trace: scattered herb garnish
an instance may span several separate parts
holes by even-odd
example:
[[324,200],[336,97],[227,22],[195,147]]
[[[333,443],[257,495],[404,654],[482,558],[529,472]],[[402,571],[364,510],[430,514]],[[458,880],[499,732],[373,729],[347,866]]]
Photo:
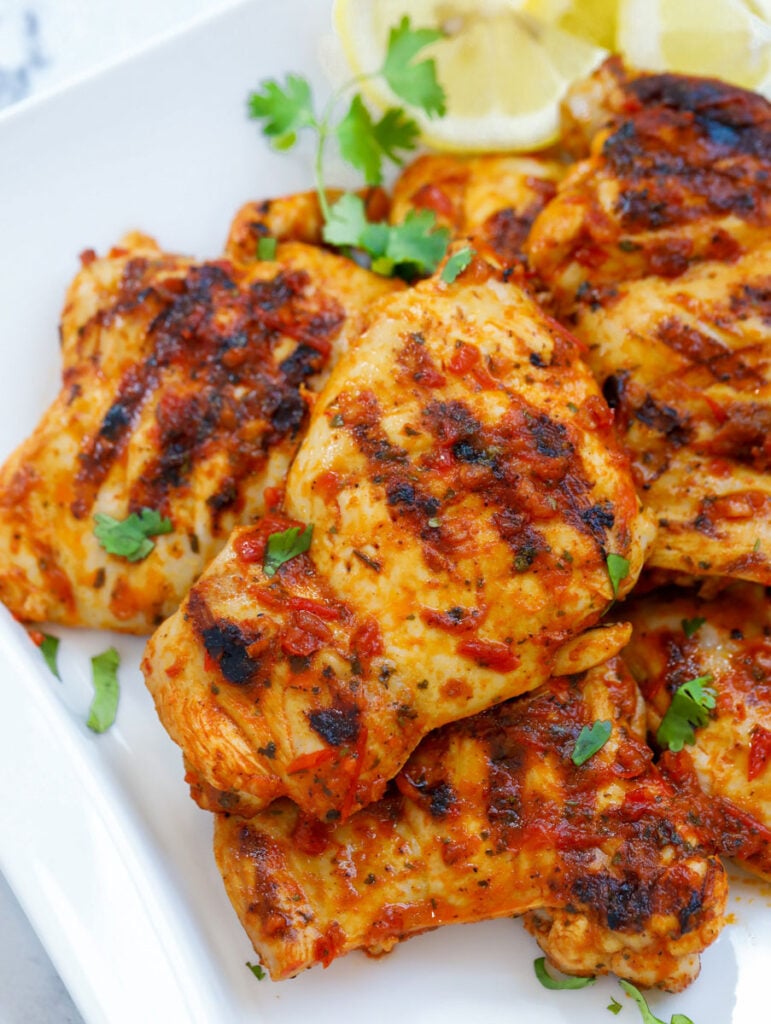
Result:
[[584,988],[595,983],[596,977],[586,977],[564,976],[558,979],[547,972],[546,965],[546,957],[540,957],[535,960],[533,965],[536,977],[543,987],[552,990],[562,990],[579,989]]
[[681,627],[687,638],[691,638],[706,622],[706,618],[700,617],[693,617],[695,618],[681,620]]
[[[654,1015],[650,1009],[642,993],[631,983],[619,978],[619,983],[624,990],[633,1000],[637,1005],[640,1010],[643,1024],[667,1024],[662,1019]],[[688,1017],[682,1014],[673,1014],[670,1020],[669,1024],[693,1024],[693,1021]]]
[[665,714],[657,731],[656,738],[659,745],[675,752],[682,750],[684,745],[694,743],[695,739],[694,728],[706,725],[709,720],[709,711],[715,707],[717,694],[715,690],[707,685],[713,678],[711,673],[685,682],[673,693],[671,703]]
[[87,722],[87,726],[95,732],[103,733],[114,723],[119,699],[119,687],[117,672],[120,662],[120,657],[116,649],[112,647],[104,652],[92,658],[92,678],[94,689],[94,697],[92,701]]
[[574,765],[581,766],[604,746],[611,734],[612,728],[611,721],[596,721],[590,726],[584,726],[578,736],[571,758]]
[[613,591],[614,599],[618,596],[619,585],[622,580],[626,578],[629,572],[630,564],[628,559],[616,553],[609,553],[606,557],[606,561],[607,569]]
[[149,537],[171,532],[173,528],[170,519],[161,516],[157,510],[144,508],[138,513],[133,513],[123,520],[118,520],[106,514],[96,513],[94,517],[95,525],[93,532],[100,544],[107,553],[126,558],[130,563],[144,559],[153,549],[155,545]]
[[355,92],[345,115],[335,122],[334,113],[343,96],[364,80],[382,77],[399,99],[423,110],[429,117],[445,113],[445,94],[437,78],[434,59],[415,60],[423,48],[443,36],[435,29],[414,29],[407,15],[390,31],[384,64],[372,73],[356,76],[335,92],[319,116],[315,109],[310,85],[304,77],[290,73],[283,84],[270,79],[249,97],[249,115],[262,123],[263,132],[278,150],[288,150],[296,144],[298,133],[307,128],[316,134],[315,183],[324,222],[322,234],[328,245],[359,250],[369,257],[371,270],[386,276],[396,273],[408,278],[433,272],[445,254],[450,236],[448,229],[437,227],[435,214],[430,210],[411,211],[402,224],[367,221],[363,200],[352,193],[344,193],[331,207],[328,201],[323,171],[325,145],[330,137],[336,138],[342,157],[362,174],[368,186],[381,184],[385,161],[401,164],[405,155],[415,149],[420,128],[401,107],[389,108],[379,120],[373,118],[360,93]]
[[615,1015],[619,1014],[623,1008],[621,1003],[617,1001],[614,997],[611,997],[611,1001],[606,1008],[609,1011]]
[[258,240],[257,249],[257,256],[259,260],[271,261],[275,258],[277,247],[277,241],[274,237],[268,236],[263,236]]
[[475,254],[475,250],[470,247],[464,247],[453,254],[447,262],[440,275],[441,281],[447,284],[453,283],[462,271],[466,269],[471,262]]
[[263,967],[259,964],[254,964],[250,962],[246,962],[246,965],[256,978],[261,981],[266,977],[266,973]]
[[263,568],[266,576],[273,576],[281,565],[293,558],[307,551],[310,547],[313,531],[313,524],[309,524],[302,529],[298,526],[291,527],[284,531],[271,534],[268,538],[265,553]]
[[47,665],[51,672],[61,681],[61,677],[58,669],[57,658],[60,641],[59,637],[43,633],[40,645],[40,650]]

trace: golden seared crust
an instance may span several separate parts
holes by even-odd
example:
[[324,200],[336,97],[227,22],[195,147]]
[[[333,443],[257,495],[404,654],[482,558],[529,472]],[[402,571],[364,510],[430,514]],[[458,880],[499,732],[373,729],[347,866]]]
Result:
[[179,614],[163,626],[149,644],[144,670],[163,722],[185,753],[195,793],[205,806],[236,806],[247,814],[285,792],[312,814],[346,815],[378,797],[425,732],[534,687],[550,676],[556,659],[578,671],[616,651],[625,638],[598,644],[595,634],[574,638],[597,623],[613,597],[605,559],[609,551],[628,558],[630,569],[619,593],[627,593],[640,571],[652,531],[638,504],[626,461],[615,448],[610,416],[572,338],[523,294],[477,261],[450,287],[435,279],[380,304],[359,344],[338,365],[315,407],[311,425],[287,480],[285,509],[292,522],[315,524],[310,554],[287,563],[269,580],[262,568],[266,524],[239,533],[196,585]]
[[[579,676],[557,678],[533,693],[436,732],[423,741],[381,800],[342,823],[321,823],[283,799],[255,818],[216,816],[215,853],[229,897],[264,964],[276,981],[359,948],[382,954],[403,938],[441,925],[530,912],[528,924],[549,956],[560,966],[576,973],[615,973],[636,983],[680,990],[698,971],[698,953],[713,941],[721,928],[727,881],[719,859],[704,850],[689,822],[687,805],[650,765],[650,752],[638,735],[639,692],[617,660]],[[580,731],[597,720],[611,722],[612,732],[606,745],[579,768],[570,760]]]
[[533,221],[555,194],[557,185],[566,170],[563,164],[537,156],[489,155],[465,158],[456,156],[427,154],[418,158],[405,169],[395,183],[390,218],[392,223],[402,222],[410,210],[430,210],[436,215],[438,223],[449,228],[455,237],[469,238],[479,253],[499,266],[510,267],[524,262],[524,244]]
[[[367,303],[395,287],[333,255],[301,245],[281,246],[276,260],[239,271],[226,261],[203,263],[161,252],[151,239],[134,234],[101,260],[89,251],[68,293],[62,317],[63,389],[34,432],[8,460],[0,472],[0,598],[19,618],[147,633],[176,607],[189,586],[222,545],[235,522],[250,521],[265,510],[264,489],[281,485],[306,423],[310,390],[320,385],[331,363],[362,326]],[[95,513],[105,513],[119,519],[143,508],[153,508],[171,519],[174,532],[158,537],[149,557],[134,563],[105,553],[93,535]]]
[[[316,191],[309,191],[261,201],[249,201],[238,211],[230,227],[225,249],[227,257],[238,263],[250,263],[256,259],[259,240],[264,237],[271,237],[281,241],[303,242],[308,244],[321,245],[323,241],[322,230],[324,222]],[[365,202],[367,216],[370,221],[384,220],[388,215],[389,198],[382,188],[374,187],[358,193]],[[335,202],[343,193],[338,190],[327,190],[327,197],[330,204]]]
[[[648,274],[674,278],[698,260],[730,260],[767,238],[771,208],[771,105],[762,97],[719,81],[670,74],[610,75],[605,71],[599,74],[600,87],[590,101],[610,111],[610,124],[595,134],[589,157],[575,166],[561,185],[557,197],[536,220],[527,245],[533,267],[550,288],[563,315],[582,303],[604,303],[612,297],[613,285]],[[593,127],[599,119],[587,112],[586,123]]]
[[725,575],[771,584],[771,242],[729,263],[708,263],[695,267],[673,282],[651,277],[617,286],[615,299],[597,307],[583,307],[575,313],[573,328],[589,345],[588,361],[616,415],[617,429],[630,458],[644,504],[657,516],[660,528],[648,561],[651,567],[695,575]]
[[[633,639],[623,654],[639,683],[647,703],[649,728],[655,734],[678,686],[694,678],[711,675],[718,702],[708,724],[695,730],[695,742],[676,755],[666,753],[662,764],[683,790],[693,792],[694,810],[699,807],[704,831],[710,832],[716,849],[738,859],[749,869],[771,879],[771,605],[768,591],[759,585],[738,583],[723,591],[716,600],[701,600],[691,591],[662,590],[625,603],[622,614],[634,623]],[[708,799],[701,799],[693,784],[694,774]],[[694,632],[688,637],[682,623]]]

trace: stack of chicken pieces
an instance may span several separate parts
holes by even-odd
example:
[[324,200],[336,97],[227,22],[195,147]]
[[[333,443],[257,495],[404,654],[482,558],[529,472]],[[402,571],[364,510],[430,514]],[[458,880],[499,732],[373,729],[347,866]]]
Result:
[[[151,239],[133,234],[103,259],[85,253],[62,317],[64,388],[35,433],[6,464],[0,478],[0,598],[20,617],[145,633],[161,623],[147,647],[143,670],[163,724],[182,749],[193,798],[215,814],[215,853],[230,899],[263,962],[277,980],[359,948],[380,954],[407,936],[445,924],[519,914],[553,964],[574,975],[614,973],[637,984],[679,990],[697,975],[700,953],[722,929],[727,885],[721,854],[771,879],[771,618],[765,587],[771,583],[771,240],[771,106],[759,97],[716,81],[629,72],[611,59],[566,102],[563,149],[575,162],[541,157],[422,157],[403,173],[390,200],[377,191],[367,197],[373,218],[427,208],[477,255],[453,282],[436,276],[412,286],[379,277],[320,246],[321,217],[313,195],[250,204],[237,214],[223,260],[203,264],[161,252]],[[174,524],[144,560],[133,563],[106,553],[93,536],[93,514],[125,515],[154,508]],[[679,686],[708,676],[717,704],[681,751],[663,750],[655,735]],[[313,524],[311,547],[276,566],[265,555],[278,534]],[[601,722],[610,737],[583,761],[576,740]],[[280,239],[274,259],[255,257],[263,235]]]

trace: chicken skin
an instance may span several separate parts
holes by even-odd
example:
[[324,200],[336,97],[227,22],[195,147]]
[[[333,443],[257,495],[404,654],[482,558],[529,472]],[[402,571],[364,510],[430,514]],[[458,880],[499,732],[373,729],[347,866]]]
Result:
[[[310,391],[319,386],[337,356],[360,331],[369,302],[398,287],[331,254],[302,245],[280,246],[276,259],[239,270],[226,261],[203,263],[163,253],[150,238],[132,234],[102,259],[89,252],[68,293],[61,321],[63,376],[61,392],[36,429],[0,469],[0,598],[19,619],[147,633],[178,606],[187,589],[224,543],[234,524],[251,521],[265,511],[265,489],[280,488],[307,421]],[[170,532],[153,538],[154,548],[143,558],[132,561],[103,549],[93,531],[97,514],[122,520],[147,508],[170,520]]]
[[705,725],[694,729],[694,742],[676,753],[666,751],[661,766],[684,792],[691,792],[695,812],[697,807],[717,849],[736,858],[747,868],[771,880],[771,607],[767,590],[755,584],[736,583],[714,600],[702,600],[692,592],[667,589],[627,601],[622,614],[634,624],[633,639],[622,655],[639,683],[647,704],[649,727],[654,738],[678,687],[693,679],[707,677],[717,694],[716,705]]
[[[205,806],[250,814],[285,793],[318,818],[344,816],[378,798],[424,734],[448,721],[464,717],[546,681],[558,661],[574,672],[606,658],[625,640],[611,630],[577,637],[597,623],[615,595],[605,560],[611,552],[629,563],[618,593],[627,594],[639,572],[653,531],[641,512],[626,461],[614,444],[610,416],[572,338],[520,291],[477,260],[451,286],[436,278],[380,302],[362,339],[339,363],[314,408],[312,423],[287,479],[285,515],[236,532],[224,551],[196,584],[179,612],[149,642],[143,670],[163,724],[184,751],[194,795]],[[264,563],[269,536],[313,524],[312,548],[268,575]]]
[[[618,658],[580,675],[555,678],[538,690],[426,737],[381,799],[343,823],[318,822],[284,799],[253,819],[216,815],[215,854],[230,899],[258,953],[276,981],[359,948],[377,954],[390,950],[400,939],[442,925],[527,913],[526,924],[556,967],[573,974],[615,973],[638,984],[680,990],[698,973],[699,953],[715,939],[721,927],[727,882],[719,859],[705,850],[689,822],[688,805],[650,765],[640,693]],[[611,729],[606,744],[578,767],[573,760],[579,734],[598,721]]]
[[[771,583],[771,298],[771,245],[768,234],[771,211],[771,106],[760,97],[719,82],[668,75],[625,77],[615,61],[579,90],[611,118],[591,143],[591,155],[571,171],[556,197],[534,224],[528,245],[533,267],[550,288],[560,317],[588,346],[588,361],[613,409],[644,505],[656,515],[660,529],[648,563],[682,581],[708,574]],[[590,116],[583,105],[587,125],[595,126],[601,118]]]
[[502,267],[514,267],[525,263],[524,245],[533,222],[544,207],[555,195],[558,183],[565,173],[564,165],[540,156],[490,155],[472,157],[426,154],[411,163],[402,173],[394,185],[390,218],[392,223],[402,222],[410,210],[430,210],[437,216],[437,223],[450,229],[454,237],[469,239],[477,251],[492,263]]

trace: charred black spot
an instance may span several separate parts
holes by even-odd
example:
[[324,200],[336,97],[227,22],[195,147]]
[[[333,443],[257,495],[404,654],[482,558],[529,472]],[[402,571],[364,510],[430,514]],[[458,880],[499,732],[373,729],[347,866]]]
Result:
[[274,397],[275,404],[270,414],[271,423],[275,432],[278,436],[295,435],[305,419],[306,407],[301,395],[296,390],[287,390]]
[[567,430],[565,425],[551,419],[545,414],[529,419],[528,425],[534,437],[538,453],[549,458],[561,458],[573,455],[574,447],[567,437]]
[[531,364],[535,367],[542,368],[548,365],[541,356],[538,352],[531,351],[529,355],[529,360]]
[[247,648],[254,640],[243,634],[237,624],[222,620],[203,630],[201,634],[207,653],[218,662],[220,670],[225,679],[236,685],[244,685],[250,682],[259,667],[259,662],[248,655]]
[[681,933],[685,934],[693,928],[692,918],[701,912],[703,905],[702,894],[697,890],[693,890],[691,894],[687,905],[681,908],[678,915],[680,925]]
[[310,727],[328,743],[333,746],[341,746],[342,744],[355,742],[358,736],[360,727],[360,712],[358,707],[353,705],[346,707],[339,706],[323,709],[309,713]]
[[605,916],[608,928],[615,931],[639,931],[643,927],[653,911],[649,888],[639,877],[627,876],[620,879],[603,872],[584,874],[574,880],[572,888],[574,894],[582,903],[595,909],[600,916]]
[[495,464],[495,459],[486,451],[476,446],[468,440],[459,440],[452,447],[452,452],[456,459],[463,462],[491,467]]
[[607,403],[611,409],[616,409],[623,405],[627,386],[628,372],[624,371],[617,374],[611,375],[606,378],[602,385],[602,393]]
[[131,410],[126,407],[122,402],[118,401],[112,405],[105,415],[99,433],[100,436],[108,440],[112,441],[116,440],[120,433],[130,425],[131,419]]
[[232,478],[228,478],[220,484],[220,488],[206,499],[206,504],[215,514],[220,513],[233,506],[238,497],[238,490],[235,482]]
[[416,494],[415,489],[410,483],[399,481],[389,482],[386,489],[387,499],[389,505],[403,504],[409,507],[413,507],[416,502]]
[[272,740],[264,747],[258,747],[257,751],[260,755],[270,759],[274,759],[277,751],[276,745]]
[[579,513],[581,519],[595,539],[602,543],[604,543],[606,532],[614,526],[615,518],[612,506],[608,501],[600,505],[595,505]]
[[285,359],[280,363],[279,368],[289,384],[295,387],[317,372],[322,368],[324,360],[320,353],[309,346],[301,344]]
[[429,791],[430,795],[430,803],[429,808],[431,816],[435,818],[440,818],[445,816],[451,808],[456,799],[455,793],[453,788],[447,781],[442,781]]

